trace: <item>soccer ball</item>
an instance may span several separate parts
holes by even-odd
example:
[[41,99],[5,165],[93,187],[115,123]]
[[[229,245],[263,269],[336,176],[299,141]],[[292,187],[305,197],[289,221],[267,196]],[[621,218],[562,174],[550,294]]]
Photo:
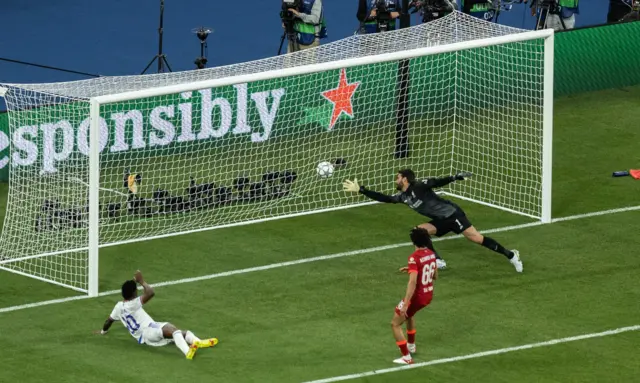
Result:
[[327,178],[332,176],[334,171],[334,167],[333,166],[330,162],[325,161],[318,163],[316,170],[318,174],[321,178]]

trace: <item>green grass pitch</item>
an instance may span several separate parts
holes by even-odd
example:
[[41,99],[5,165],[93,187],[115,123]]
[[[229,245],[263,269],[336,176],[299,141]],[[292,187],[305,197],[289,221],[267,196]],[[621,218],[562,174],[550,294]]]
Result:
[[[177,382],[187,380],[226,382],[300,382],[394,367],[391,360],[399,356],[389,326],[395,305],[404,292],[407,277],[396,273],[412,249],[403,245],[392,249],[157,288],[147,310],[154,319],[173,323],[202,337],[217,336],[221,343],[213,349],[201,350],[193,361],[187,361],[175,347],[154,348],[139,346],[118,322],[107,336],[94,335],[119,297],[112,295],[0,313],[0,382]],[[459,238],[435,243],[450,267],[439,275],[432,306],[417,315],[417,362],[465,355],[640,324],[639,254],[640,211],[629,211],[493,233],[495,240],[520,250],[526,271],[518,276],[504,258]],[[151,283],[181,279],[405,242],[409,228],[423,220],[404,206],[377,205],[102,249],[100,259],[100,291],[114,290],[139,267]],[[612,171],[639,167],[640,86],[558,98],[555,103],[553,214],[556,218],[640,205],[640,180],[610,177]],[[640,333],[634,332],[373,376],[356,380],[363,382],[635,382],[640,366],[636,356]],[[74,292],[10,273],[0,272],[0,308],[73,296]],[[479,230],[497,229],[532,222],[528,219],[467,202],[460,203]],[[7,191],[2,185],[0,203],[4,211]]]

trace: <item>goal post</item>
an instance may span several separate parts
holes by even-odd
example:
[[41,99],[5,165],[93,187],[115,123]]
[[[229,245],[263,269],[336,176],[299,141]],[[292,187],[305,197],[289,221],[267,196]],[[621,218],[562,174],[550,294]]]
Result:
[[[402,167],[412,167],[419,177],[443,176],[458,171],[473,171],[476,177],[441,189],[445,194],[547,222],[551,219],[551,164],[553,81],[553,30],[527,31],[486,22],[455,11],[443,19],[398,31],[349,38],[293,54],[219,68],[141,76],[109,77],[58,84],[9,84],[5,87],[10,121],[11,164],[8,207],[0,243],[0,268],[74,289],[95,297],[99,291],[99,249],[104,247],[373,204],[362,196],[344,194],[340,181],[354,176],[373,189],[391,193],[395,174]],[[396,126],[400,115],[407,121],[409,156],[397,156]],[[318,178],[315,168],[321,161],[334,162],[334,177]],[[398,76],[401,64],[405,89],[399,94]],[[399,114],[398,105],[408,108]]]
[[89,188],[88,193],[89,209],[88,226],[89,230],[88,235],[88,263],[87,292],[89,296],[97,296],[99,292],[99,270],[100,222],[100,130],[100,103],[94,99],[90,99],[90,106],[89,147]]
[[553,114],[554,92],[554,34],[550,33],[545,37],[544,44],[544,58],[543,87],[544,91],[543,96],[543,119],[542,126],[543,130],[542,135],[543,140],[542,149],[541,212],[541,221],[549,224],[552,220],[552,163],[553,141]]

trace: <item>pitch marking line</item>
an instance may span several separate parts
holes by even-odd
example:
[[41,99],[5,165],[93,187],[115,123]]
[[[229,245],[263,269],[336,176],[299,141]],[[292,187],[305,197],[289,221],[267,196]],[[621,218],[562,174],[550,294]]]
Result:
[[535,343],[518,346],[480,352],[461,356],[439,359],[402,366],[378,370],[317,380],[305,382],[306,383],[329,383],[355,379],[405,370],[429,366],[456,362],[473,359],[519,351],[544,347],[583,340],[608,336],[628,332],[640,330],[640,325],[635,325],[597,333],[587,334]]
[[[411,246],[410,242],[401,243],[358,250],[285,262],[229,271],[225,272],[177,280],[155,283],[151,286],[157,287],[177,285],[181,284],[213,279],[235,275],[267,270],[326,260],[371,253],[404,247]],[[89,299],[88,295],[82,295],[58,299],[8,307],[4,308],[0,308],[0,314],[14,311],[84,299]],[[552,223],[561,222],[617,213],[640,210],[640,205],[637,206],[601,211],[559,218],[552,220]],[[484,234],[488,234],[515,230],[544,225],[542,222],[537,221],[529,223],[481,231]],[[440,238],[434,238],[434,242],[462,238],[462,235],[457,235]],[[112,290],[98,294],[99,297],[114,295],[119,294],[121,290]]]

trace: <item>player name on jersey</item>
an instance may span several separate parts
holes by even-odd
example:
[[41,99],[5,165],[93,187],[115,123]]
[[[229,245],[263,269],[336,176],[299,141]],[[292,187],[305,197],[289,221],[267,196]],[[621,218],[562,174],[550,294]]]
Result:
[[430,261],[432,261],[437,258],[436,257],[435,254],[431,254],[420,258],[420,263],[426,263]]

